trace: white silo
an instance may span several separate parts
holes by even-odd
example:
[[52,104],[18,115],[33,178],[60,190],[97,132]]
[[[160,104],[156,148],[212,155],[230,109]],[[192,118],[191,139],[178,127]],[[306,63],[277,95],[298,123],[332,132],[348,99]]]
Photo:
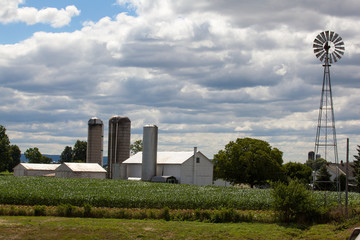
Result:
[[108,160],[109,178],[117,178],[126,179],[126,169],[121,168],[121,163],[130,157],[130,149],[131,127],[131,122],[128,117],[114,116],[109,119],[109,127],[108,150]]
[[152,177],[156,175],[157,154],[158,134],[158,127],[155,125],[145,125],[143,128],[143,146],[142,161],[142,165],[141,180],[146,181],[150,181]]
[[93,117],[88,122],[88,134],[87,145],[86,162],[89,163],[97,163],[101,166],[103,166],[103,141],[104,127],[103,122],[99,118]]

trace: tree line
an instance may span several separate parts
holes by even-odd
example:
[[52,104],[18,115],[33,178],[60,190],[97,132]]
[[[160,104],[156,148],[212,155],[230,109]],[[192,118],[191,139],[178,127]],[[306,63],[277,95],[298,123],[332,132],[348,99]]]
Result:
[[[21,162],[21,152],[20,148],[16,145],[11,145],[9,138],[6,133],[6,128],[0,124],[0,172],[9,171],[7,172],[12,172],[14,167]],[[87,145],[87,141],[77,140],[73,146],[65,146],[65,147],[60,156],[59,163],[68,162],[86,162]],[[52,159],[42,154],[36,146],[32,148],[28,148],[24,153],[25,158],[27,159],[29,163],[51,163],[54,161]],[[135,154],[142,150],[143,145],[142,140],[137,140],[130,146],[130,150],[131,154]]]
[[[20,148],[16,145],[11,145],[10,139],[6,133],[6,128],[0,124],[0,172],[6,172],[4,171],[12,172],[14,167],[21,162],[21,152]],[[64,150],[61,154],[59,162],[86,162],[86,158],[87,142],[78,140],[74,143],[74,147],[66,146]],[[28,163],[52,163],[53,161],[52,159],[42,154],[37,147],[32,148],[28,148],[24,153],[25,158],[28,159]]]
[[[282,153],[279,149],[271,147],[269,143],[263,140],[248,138],[239,138],[235,141],[231,141],[226,145],[224,149],[215,154],[213,159],[214,167],[214,179],[222,179],[234,184],[247,184],[252,187],[256,185],[263,185],[278,181],[285,182],[289,182],[295,180],[304,184],[310,184],[313,180],[313,172],[316,172],[314,189],[321,190],[336,190],[335,180],[340,181],[341,189],[345,189],[346,179],[345,175],[340,175],[338,179],[331,181],[331,175],[327,167],[328,163],[325,159],[321,158],[314,159],[309,159],[304,163],[290,162],[283,164]],[[358,154],[354,156],[353,168],[356,179],[357,190],[360,190],[360,147],[358,144]]]
[[16,145],[10,145],[10,141],[6,133],[6,129],[1,124],[0,127],[0,172],[8,171],[11,172],[14,167],[19,163],[20,163],[21,152],[18,146]]
[[[334,183],[330,182],[331,175],[327,168],[327,163],[325,159],[319,158],[314,160],[309,159],[304,163],[290,162],[283,164],[283,153],[278,149],[273,147],[267,142],[262,140],[250,138],[239,138],[235,141],[231,141],[226,145],[224,150],[220,150],[214,157],[213,161],[214,165],[214,179],[223,179],[234,184],[248,184],[252,187],[256,185],[262,185],[277,181],[287,182],[290,180],[296,180],[308,185],[312,180],[314,170],[316,173],[316,188],[320,190],[324,189],[329,190],[334,190]],[[0,124],[0,172],[7,171],[11,172],[16,165],[20,163],[21,151],[17,145],[11,145],[9,138],[6,133],[6,128]],[[86,162],[87,141],[77,140],[72,148],[70,145],[65,147],[60,156],[59,163],[68,162]],[[24,154],[30,163],[51,163],[52,159],[43,155],[37,147],[26,149]],[[360,144],[357,147],[357,155],[354,155],[354,159],[352,166],[354,170],[355,182],[358,191],[360,191]],[[142,140],[137,140],[129,147],[132,155],[142,150],[143,145]],[[345,177],[343,174],[338,180],[341,184],[341,189],[345,189]]]

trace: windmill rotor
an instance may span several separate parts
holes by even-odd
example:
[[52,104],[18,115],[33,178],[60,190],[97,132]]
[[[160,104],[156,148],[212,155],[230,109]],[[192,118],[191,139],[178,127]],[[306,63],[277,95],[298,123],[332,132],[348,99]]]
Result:
[[330,63],[336,62],[342,58],[342,55],[344,55],[345,47],[344,43],[341,37],[336,33],[332,31],[324,31],[317,35],[315,39],[314,38],[313,47],[315,56],[323,63],[328,55],[328,59]]

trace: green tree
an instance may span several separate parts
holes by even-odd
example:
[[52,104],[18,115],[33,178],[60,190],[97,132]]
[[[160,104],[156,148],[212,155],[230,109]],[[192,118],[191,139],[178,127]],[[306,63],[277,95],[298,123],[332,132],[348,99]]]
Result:
[[335,178],[334,182],[333,183],[333,187],[335,191],[336,187],[336,184],[339,180],[340,182],[340,189],[341,191],[345,191],[346,185],[346,175],[342,174],[340,174],[340,176]]
[[67,162],[71,162],[73,161],[73,157],[72,159],[73,152],[72,147],[68,146],[66,146],[61,154],[59,162],[62,163]]
[[273,188],[271,192],[273,199],[272,205],[275,211],[277,211],[282,221],[287,222],[300,222],[305,220],[310,221],[320,215],[320,211],[315,206],[315,202],[312,198],[311,193],[303,184],[297,181],[291,180],[288,184],[280,182],[274,183],[272,186]]
[[10,172],[12,172],[14,167],[20,163],[21,161],[21,152],[18,146],[16,145],[11,145],[10,147],[11,161],[8,166],[7,170]]
[[41,162],[42,163],[46,163],[47,164],[52,163],[52,158],[42,155]]
[[322,190],[333,190],[333,183],[331,180],[331,175],[328,170],[326,164],[324,164],[319,170],[316,177],[316,183],[315,185],[317,189]]
[[132,155],[136,154],[137,152],[141,152],[143,149],[143,144],[142,140],[137,140],[132,144],[130,146],[130,151]]
[[52,161],[52,159],[48,157],[42,155],[38,148],[36,147],[32,148],[30,148],[26,150],[24,154],[25,156],[29,161],[29,163],[51,163]]
[[214,156],[214,174],[215,178],[220,178],[235,184],[239,184],[241,183],[250,184],[252,188],[255,184],[263,184],[267,181],[271,180],[272,181],[285,180],[285,173],[282,164],[282,152],[276,148],[272,148],[268,142],[250,138],[238,138],[235,142],[231,141],[225,146],[225,150],[221,150],[216,154]]
[[357,155],[354,155],[354,159],[355,157],[353,164],[353,173],[356,179],[356,181],[357,187],[359,192],[360,190],[360,145],[357,145],[357,149],[358,153]]
[[86,162],[87,143],[86,141],[83,141],[77,140],[75,144],[73,149],[73,153],[72,157],[73,161],[80,162]]
[[314,160],[308,159],[305,164],[313,169],[313,171],[318,171],[323,165],[327,163],[327,161],[323,158],[319,158]]
[[304,183],[310,183],[311,178],[312,174],[312,168],[306,165],[301,163],[289,162],[283,165],[283,166],[285,170],[286,176],[290,178],[291,179],[296,180],[296,179]]
[[9,164],[12,160],[11,158],[11,154],[10,141],[6,133],[6,128],[1,125],[0,126],[0,171],[6,171],[8,168]]
[[42,155],[37,147],[33,148],[30,148],[25,151],[24,154],[26,158],[27,160],[28,158],[29,163],[40,163],[41,161]]

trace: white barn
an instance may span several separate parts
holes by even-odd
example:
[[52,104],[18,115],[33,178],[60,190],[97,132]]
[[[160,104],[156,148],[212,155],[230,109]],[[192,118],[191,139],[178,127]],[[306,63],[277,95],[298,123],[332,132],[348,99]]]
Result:
[[55,176],[55,169],[61,165],[59,164],[49,164],[31,163],[20,163],[13,168],[14,172],[13,176]]
[[105,179],[108,172],[97,163],[80,163],[66,162],[62,164],[55,170],[55,177],[70,178],[90,178],[101,179]]
[[[196,154],[196,159],[194,159],[194,152],[158,152],[157,157],[156,176],[172,176],[176,177],[177,181],[182,184],[201,185],[212,185],[213,175],[213,163],[204,155],[198,151]],[[133,179],[137,179],[141,178],[142,164],[142,151],[125,160],[122,164],[126,168],[127,178]]]

